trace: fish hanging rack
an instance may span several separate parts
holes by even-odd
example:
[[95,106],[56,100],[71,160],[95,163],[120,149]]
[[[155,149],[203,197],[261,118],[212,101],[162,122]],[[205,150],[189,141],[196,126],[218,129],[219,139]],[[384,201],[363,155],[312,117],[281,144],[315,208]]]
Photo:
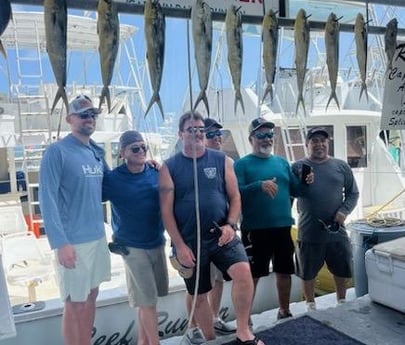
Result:
[[[136,2],[127,0],[126,2],[117,1],[118,11],[122,13],[135,14],[143,15],[144,5]],[[98,0],[89,0],[85,1],[81,0],[66,0],[68,8],[72,8],[95,11],[97,7]],[[186,19],[190,18],[191,9],[182,9],[163,7],[164,14],[169,17]],[[364,0],[362,1],[355,1],[366,5],[377,4],[400,7],[405,7],[405,0]],[[259,16],[242,15],[242,22],[245,24],[254,24],[261,25],[263,17]],[[291,18],[279,17],[278,22],[279,26],[292,29],[293,31],[295,18]],[[313,21],[309,20],[310,29],[314,31],[320,31],[324,30],[326,21]],[[10,0],[11,3],[42,6],[43,4],[43,0]],[[369,25],[368,30],[369,34],[385,35],[386,27]],[[340,32],[354,32],[354,24],[350,24],[340,23]],[[212,12],[212,19],[215,21],[224,21],[225,17],[225,13]],[[405,28],[398,28],[398,36],[405,36]]]

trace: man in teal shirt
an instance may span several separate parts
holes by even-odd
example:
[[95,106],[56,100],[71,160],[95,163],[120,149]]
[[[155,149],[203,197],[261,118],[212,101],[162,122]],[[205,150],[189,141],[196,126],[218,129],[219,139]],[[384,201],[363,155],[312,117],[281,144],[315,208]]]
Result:
[[269,263],[272,261],[277,283],[279,306],[278,319],[292,316],[289,309],[289,305],[291,286],[291,276],[294,272],[294,263],[293,259],[294,247],[290,231],[294,220],[291,214],[291,195],[295,194],[299,182],[291,170],[289,163],[283,158],[272,154],[274,135],[274,124],[260,117],[253,120],[249,127],[249,141],[252,147],[252,152],[234,163],[234,167],[237,177],[242,200],[242,221],[241,225],[242,239],[247,249],[254,281],[256,287],[260,277],[269,275]]

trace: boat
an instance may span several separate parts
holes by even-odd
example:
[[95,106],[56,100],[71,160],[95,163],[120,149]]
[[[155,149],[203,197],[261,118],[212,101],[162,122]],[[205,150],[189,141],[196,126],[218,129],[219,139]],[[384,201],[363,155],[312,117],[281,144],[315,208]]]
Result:
[[[234,91],[219,82],[215,74],[208,89],[209,104],[215,104],[213,117],[224,125],[224,151],[235,160],[250,152],[247,129],[251,119],[260,115],[276,124],[275,152],[292,161],[305,155],[304,132],[312,126],[323,126],[331,130],[333,139],[332,154],[349,162],[361,190],[361,201],[352,216],[352,220],[364,218],[385,205],[376,215],[402,218],[405,207],[405,200],[400,197],[385,206],[405,185],[402,172],[404,159],[396,160],[389,148],[395,144],[393,138],[402,133],[389,134],[380,130],[384,74],[380,65],[368,80],[369,102],[359,101],[359,80],[355,69],[347,68],[339,73],[338,95],[342,105],[342,110],[331,107],[325,112],[325,106],[330,90],[324,64],[324,54],[316,48],[318,64],[310,67],[307,78],[305,100],[309,114],[295,114],[296,97],[295,70],[279,62],[275,84],[275,101],[271,103],[260,103],[264,79],[261,73],[253,85],[242,90],[246,114],[234,113]],[[1,199],[7,208],[11,200],[20,206],[32,231],[44,242],[36,195],[38,186],[37,175],[41,153],[48,144],[68,131],[62,124],[59,131],[59,117],[49,118],[49,105],[57,89],[51,81],[42,83],[44,76],[26,73],[15,80],[11,77],[10,96],[3,98],[1,104],[3,111],[0,115],[1,159],[7,162],[7,171],[0,171],[0,179],[10,183],[10,191]],[[112,84],[113,112],[108,114],[103,108],[102,121],[94,137],[96,141],[105,145],[111,167],[117,164],[117,142],[121,131],[130,128],[141,128],[155,148],[154,155],[158,160],[165,158],[176,149],[174,116],[169,116],[166,123],[156,125],[158,120],[143,121],[141,114],[145,109],[144,92],[148,90],[144,72],[137,69],[130,72],[130,78],[118,77]],[[37,343],[61,344],[60,331],[62,304],[58,297],[41,301],[28,301],[5,308],[8,331],[0,330],[0,343],[6,345]],[[93,335],[93,344],[134,344],[136,329],[135,311],[128,306],[124,280],[117,267],[116,280],[102,288],[97,303],[96,320]],[[27,49],[36,51],[35,65],[42,60],[44,44],[42,12],[14,12],[13,26],[2,37],[3,42],[9,42],[20,55],[16,61],[22,65],[27,63],[20,53]],[[184,287],[180,278],[172,273],[169,295],[159,300],[158,308],[160,337],[165,338],[181,335],[187,329],[187,316],[184,307]],[[91,50],[94,54],[97,48],[94,17],[87,12],[84,16],[69,15],[71,44],[80,42],[79,37],[88,37],[87,45],[74,47],[75,51]],[[270,275],[260,281],[252,312],[257,314],[277,307],[274,274]],[[137,28],[123,25],[122,56],[133,63],[137,61],[131,39]],[[101,85],[81,81],[67,85],[68,94],[86,93],[95,100],[100,93]],[[221,312],[224,321],[235,319],[230,298],[230,284],[226,282]],[[349,9],[352,15],[365,9],[365,5],[347,1],[341,11]],[[294,276],[291,302],[302,300],[298,278]],[[321,11],[312,11],[319,16],[314,20],[321,20],[327,11],[339,5],[340,1],[333,1]],[[291,50],[291,32],[283,28],[285,49]],[[0,280],[0,295],[7,305],[9,293]],[[321,32],[314,32],[312,46],[318,48],[322,37]],[[372,66],[379,59],[383,60],[381,41],[378,53],[370,62]],[[292,10],[307,6],[299,1],[292,1]],[[217,59],[223,58],[224,46],[218,43]],[[16,177],[18,171],[24,172],[25,185]],[[183,110],[190,109],[189,102],[186,96]],[[57,114],[63,114],[64,108],[57,108]],[[251,34],[258,37],[257,28]],[[29,119],[26,112],[36,116]],[[131,80],[123,86],[122,80]],[[34,28],[26,27],[34,22]],[[197,108],[205,116],[204,109]],[[214,64],[225,64],[218,60]],[[87,60],[84,66],[94,60]]]

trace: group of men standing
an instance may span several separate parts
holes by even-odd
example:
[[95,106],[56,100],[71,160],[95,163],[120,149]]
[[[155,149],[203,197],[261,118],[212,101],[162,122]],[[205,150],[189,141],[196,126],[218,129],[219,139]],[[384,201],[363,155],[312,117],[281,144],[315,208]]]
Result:
[[[146,161],[147,146],[139,131],[127,131],[120,137],[120,153],[125,162],[111,172],[105,163],[102,150],[90,138],[94,131],[98,112],[88,97],[80,95],[70,103],[67,120],[73,130],[69,136],[50,146],[42,160],[40,174],[40,200],[46,233],[57,258],[60,287],[65,305],[63,319],[63,334],[66,345],[89,345],[95,313],[95,304],[99,284],[110,277],[109,257],[103,227],[102,199],[111,201],[114,236],[113,249],[123,254],[126,269],[130,306],[139,307],[138,345],[159,345],[156,311],[157,298],[168,293],[168,284],[164,246],[164,228],[168,232],[177,260],[181,266],[192,269],[192,275],[184,279],[188,295],[186,301],[190,313],[194,297],[193,329],[203,331],[196,343],[215,338],[215,331],[235,332],[238,345],[264,345],[253,333],[250,314],[258,279],[269,274],[270,261],[275,274],[279,300],[279,319],[292,317],[289,307],[292,274],[296,272],[302,278],[304,295],[309,308],[314,308],[314,279],[325,261],[335,278],[338,302],[344,301],[347,280],[350,276],[350,246],[344,227],[345,218],[355,207],[358,197],[358,190],[349,166],[345,162],[328,156],[329,133],[323,128],[312,128],[307,135],[308,156],[290,166],[286,160],[273,154],[274,124],[262,118],[253,119],[248,130],[252,153],[234,162],[221,151],[221,125],[212,119],[205,119],[197,112],[187,112],[180,117],[178,135],[182,143],[182,151],[167,159],[160,168]],[[218,315],[224,277],[232,281],[231,296],[236,317],[236,330],[225,324]],[[294,244],[291,237],[291,227],[294,222],[291,212],[291,204],[294,197],[298,199],[299,214],[297,252],[298,271],[294,264]],[[196,337],[194,332],[187,336],[191,344]],[[241,227],[242,239],[237,235],[238,223]],[[309,173],[303,176],[306,165],[310,167]]]

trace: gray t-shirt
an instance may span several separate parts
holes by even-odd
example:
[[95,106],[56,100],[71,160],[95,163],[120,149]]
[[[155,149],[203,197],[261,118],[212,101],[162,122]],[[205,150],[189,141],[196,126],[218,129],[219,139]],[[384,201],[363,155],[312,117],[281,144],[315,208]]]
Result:
[[314,183],[307,185],[302,185],[297,202],[299,216],[298,225],[298,241],[318,243],[336,240],[336,235],[328,233],[320,221],[327,223],[333,222],[335,215],[338,211],[346,215],[350,214],[356,206],[359,195],[357,185],[350,167],[345,161],[331,157],[322,163],[317,163],[305,158],[296,162],[292,166],[293,171],[298,177],[304,163],[311,166],[314,174]]

